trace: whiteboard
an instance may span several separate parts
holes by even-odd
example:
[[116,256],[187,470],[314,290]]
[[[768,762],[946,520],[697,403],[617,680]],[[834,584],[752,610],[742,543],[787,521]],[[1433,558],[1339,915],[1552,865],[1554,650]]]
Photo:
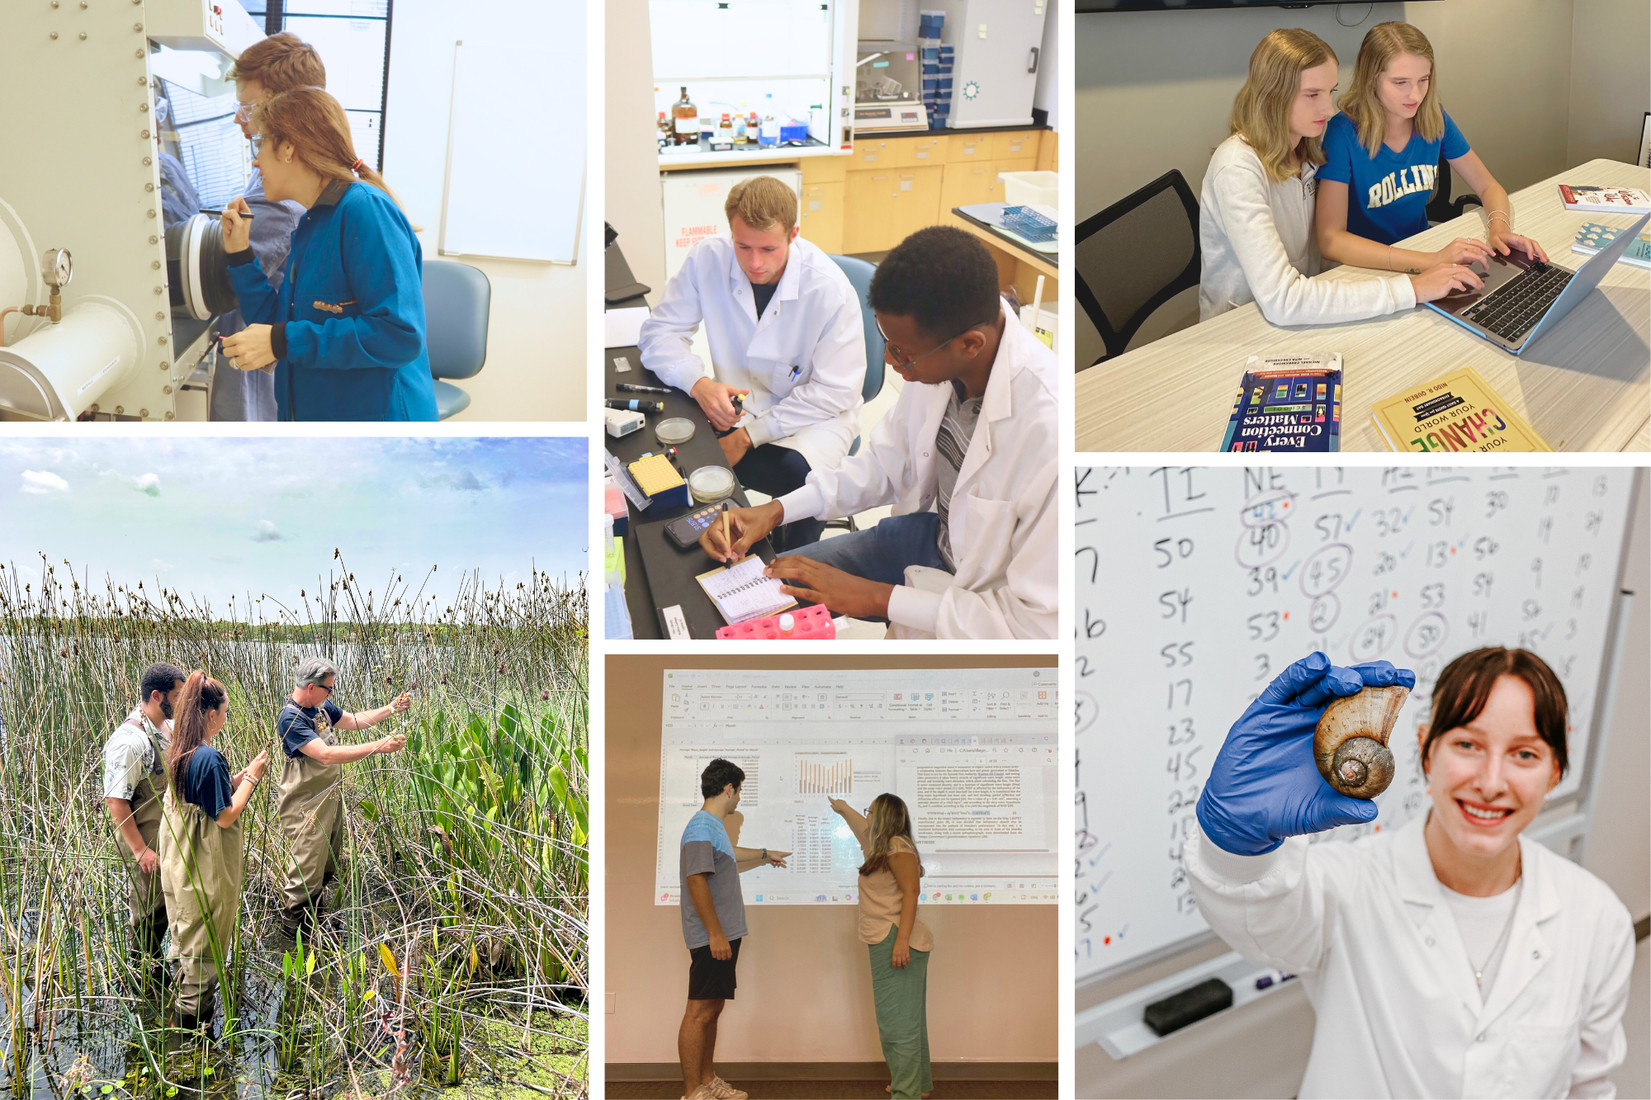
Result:
[[1184,841],[1197,828],[1193,805],[1229,727],[1261,689],[1291,661],[1319,649],[1340,666],[1384,658],[1416,672],[1417,684],[1390,739],[1398,770],[1372,824],[1339,828],[1319,839],[1351,839],[1401,824],[1428,804],[1415,736],[1440,669],[1458,654],[1489,644],[1528,648],[1560,675],[1570,704],[1570,768],[1549,803],[1575,795],[1582,783],[1613,618],[1634,476],[1632,469],[1498,468],[1134,468],[1078,469],[1075,486],[1076,973],[1079,981],[1102,978],[1165,956],[1208,934],[1179,864]]
[[582,217],[586,152],[585,9],[583,5],[523,5],[512,24],[510,40],[482,40],[470,35],[456,43],[439,248],[440,255],[504,258],[567,264],[575,263]]
[[702,806],[701,773],[717,757],[736,763],[745,773],[738,810],[725,821],[733,844],[790,852],[786,868],[767,867],[739,878],[748,905],[857,904],[862,849],[829,800],[840,797],[863,814],[877,795],[891,792],[906,801],[924,870],[922,905],[1059,904],[1057,675],[1049,668],[969,669],[801,670],[666,669],[662,700],[660,784],[654,903],[674,907],[681,902],[680,848],[685,827]]

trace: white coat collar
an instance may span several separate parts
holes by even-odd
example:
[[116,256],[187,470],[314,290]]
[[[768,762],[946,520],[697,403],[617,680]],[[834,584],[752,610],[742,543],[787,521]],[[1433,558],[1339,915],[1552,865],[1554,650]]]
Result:
[[1540,926],[1560,912],[1563,903],[1547,861],[1558,857],[1536,841],[1520,835],[1522,889],[1515,909],[1503,958],[1489,997],[1482,1000],[1454,918],[1445,900],[1427,851],[1424,830],[1431,807],[1403,826],[1394,836],[1396,885],[1403,902],[1431,907],[1420,927],[1421,934],[1441,937],[1449,959],[1444,980],[1458,993],[1481,1031],[1510,1006],[1554,953]]

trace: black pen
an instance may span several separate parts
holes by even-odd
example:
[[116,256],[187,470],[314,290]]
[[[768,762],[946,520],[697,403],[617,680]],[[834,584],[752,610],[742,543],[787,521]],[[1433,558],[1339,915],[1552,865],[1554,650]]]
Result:
[[[221,218],[225,211],[202,208],[199,213],[208,215],[217,218]],[[243,220],[251,220],[254,216],[251,212],[244,213],[237,211],[236,212]]]

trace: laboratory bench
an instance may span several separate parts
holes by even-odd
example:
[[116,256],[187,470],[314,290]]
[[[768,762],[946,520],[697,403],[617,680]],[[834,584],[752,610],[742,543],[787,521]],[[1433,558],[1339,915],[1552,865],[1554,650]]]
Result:
[[[661,173],[690,168],[790,165],[801,170],[801,235],[830,254],[886,253],[912,232],[929,225],[948,224],[970,229],[965,219],[951,212],[957,207],[1004,200],[997,174],[1007,171],[1058,170],[1058,136],[1047,126],[857,134],[850,153],[836,156],[830,148],[761,150],[737,155],[712,154],[661,164]],[[1011,242],[987,239],[999,264],[1002,285],[1014,285],[1025,301],[1031,302],[1038,273],[1046,275],[1024,251],[1010,252]],[[1057,301],[1057,288],[1046,283],[1044,299]]]
[[[642,511],[627,499],[628,529],[622,538],[625,569],[625,596],[635,639],[664,638],[660,610],[679,605],[692,638],[712,638],[725,621],[694,577],[720,565],[697,547],[679,550],[664,532],[664,523],[698,508],[699,504],[671,507],[656,504]],[[619,382],[664,387],[664,383],[642,365],[638,347],[605,348],[603,398],[662,400],[665,412],[646,415],[643,429],[620,438],[602,434],[607,451],[626,465],[647,453],[664,453],[665,447],[653,434],[658,423],[669,417],[683,417],[695,425],[694,437],[678,446],[678,463],[685,476],[703,465],[729,467],[716,435],[698,402],[682,391],[671,387],[666,394],[620,392]],[[616,242],[605,249],[605,287],[622,287],[634,282],[634,276]],[[764,538],[752,551],[767,562],[775,556],[771,541]],[[645,296],[609,304],[610,309],[647,305]],[[750,503],[737,483],[731,502],[740,507]]]

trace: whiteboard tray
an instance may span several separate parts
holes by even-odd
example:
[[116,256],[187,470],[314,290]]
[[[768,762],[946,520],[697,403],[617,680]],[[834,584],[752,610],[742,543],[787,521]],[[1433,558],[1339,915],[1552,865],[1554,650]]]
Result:
[[[1114,1060],[1121,1060],[1185,1030],[1160,1037],[1143,1022],[1143,1011],[1147,1005],[1213,977],[1224,980],[1233,990],[1233,1006],[1204,1019],[1210,1019],[1271,994],[1289,983],[1280,982],[1280,971],[1247,960],[1234,951],[1175,974],[1078,1013],[1075,1019],[1075,1046],[1080,1048],[1091,1043],[1099,1044]],[[1264,989],[1255,989],[1255,981],[1264,976],[1273,977],[1273,984]],[[1187,1027],[1195,1027],[1205,1021],[1201,1020]]]

